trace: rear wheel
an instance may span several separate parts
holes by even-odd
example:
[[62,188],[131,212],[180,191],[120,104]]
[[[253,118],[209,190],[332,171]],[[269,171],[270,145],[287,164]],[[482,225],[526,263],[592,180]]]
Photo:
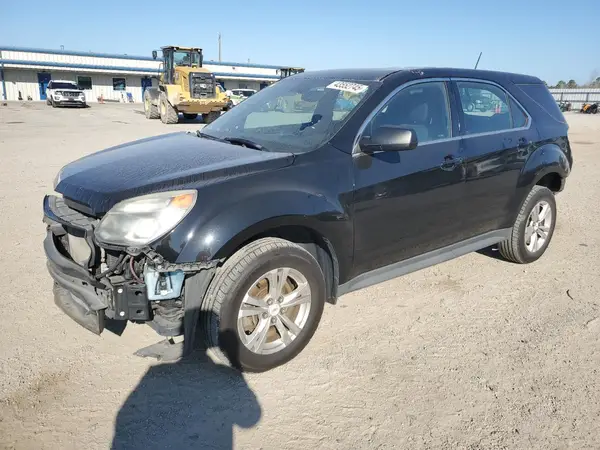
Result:
[[206,125],[211,123],[215,120],[220,117],[221,113],[220,111],[212,111],[206,114],[203,114],[202,119],[203,117],[203,121]]
[[555,198],[552,192],[548,188],[541,186],[534,186],[524,202],[512,230],[510,238],[500,244],[499,249],[502,256],[511,261],[522,264],[534,262],[542,256],[549,244],[554,231],[557,214]]
[[153,104],[150,95],[148,91],[147,90],[144,94],[144,109],[145,115],[147,119],[158,119],[160,116],[160,114],[158,106]]
[[297,244],[278,238],[263,238],[249,244],[238,251],[219,268],[202,303],[202,328],[207,347],[213,356],[241,370],[256,372],[265,371],[286,363],[300,353],[312,337],[319,323],[325,303],[325,283],[323,274],[317,262],[311,254]]
[[168,101],[167,97],[164,92],[160,94],[160,102],[159,100],[160,108],[160,117],[162,122],[166,124],[174,124],[178,122],[178,115],[177,111]]
[[184,118],[187,120],[193,120],[197,118],[198,114],[196,113],[183,113]]

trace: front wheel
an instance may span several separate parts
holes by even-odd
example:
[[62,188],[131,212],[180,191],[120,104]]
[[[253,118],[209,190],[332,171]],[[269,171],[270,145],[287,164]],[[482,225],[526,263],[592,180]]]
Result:
[[553,235],[557,214],[555,198],[552,192],[548,188],[536,185],[532,189],[524,202],[513,226],[510,238],[500,244],[499,249],[502,256],[508,260],[521,264],[534,262],[542,256],[547,248]]
[[146,119],[159,119],[160,115],[159,109],[157,105],[153,104],[149,91],[145,91],[144,96],[144,111]]
[[178,123],[178,112],[169,102],[167,97],[164,92],[160,94],[160,98],[159,102],[160,106],[160,117],[162,122],[166,124],[174,124]]
[[203,301],[201,326],[208,350],[214,357],[243,371],[260,372],[269,370],[290,361],[304,349],[316,330],[322,314],[326,297],[324,277],[319,265],[312,255],[297,244],[278,238],[264,238],[253,242],[240,249],[219,268]]

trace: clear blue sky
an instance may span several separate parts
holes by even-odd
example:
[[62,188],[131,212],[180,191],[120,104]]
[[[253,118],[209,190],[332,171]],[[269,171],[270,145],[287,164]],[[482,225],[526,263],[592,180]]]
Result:
[[[137,2],[125,0],[85,1],[52,1],[28,0],[23,2],[0,0],[0,44],[21,46],[76,50],[146,55],[163,45],[186,45],[203,47],[206,59],[217,59],[217,34],[221,31],[223,38],[222,60],[229,61],[303,66],[309,69],[380,66],[436,66],[473,67],[479,52],[484,51],[479,68],[520,72],[535,75],[553,84],[560,79],[587,82],[594,71],[600,72],[600,0],[501,0],[494,2],[483,0],[418,0],[412,1],[382,0],[362,1],[294,0],[251,2],[234,1],[208,2],[182,0],[170,3],[156,0]],[[161,14],[170,10],[174,11],[171,17]]]

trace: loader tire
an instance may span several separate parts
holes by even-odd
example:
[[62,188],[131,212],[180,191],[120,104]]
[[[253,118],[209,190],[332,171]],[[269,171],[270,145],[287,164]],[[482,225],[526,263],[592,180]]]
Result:
[[158,106],[152,103],[152,100],[147,90],[144,95],[144,109],[145,115],[147,119],[156,119],[160,118],[160,114]]
[[221,111],[212,111],[210,112],[202,115],[203,122],[208,125],[209,124],[213,122],[220,117],[221,113]]
[[177,110],[170,104],[165,93],[164,92],[160,94],[160,117],[162,122],[166,124],[177,124],[179,119]]

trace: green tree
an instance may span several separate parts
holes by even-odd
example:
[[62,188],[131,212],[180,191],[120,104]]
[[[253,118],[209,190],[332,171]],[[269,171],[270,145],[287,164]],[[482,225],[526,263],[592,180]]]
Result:
[[566,88],[567,84],[565,81],[561,80],[557,83],[556,88],[558,88],[562,89]]
[[572,80],[569,80],[567,84],[567,88],[571,89],[576,88],[577,88],[577,82],[576,84],[575,80],[571,79]]

